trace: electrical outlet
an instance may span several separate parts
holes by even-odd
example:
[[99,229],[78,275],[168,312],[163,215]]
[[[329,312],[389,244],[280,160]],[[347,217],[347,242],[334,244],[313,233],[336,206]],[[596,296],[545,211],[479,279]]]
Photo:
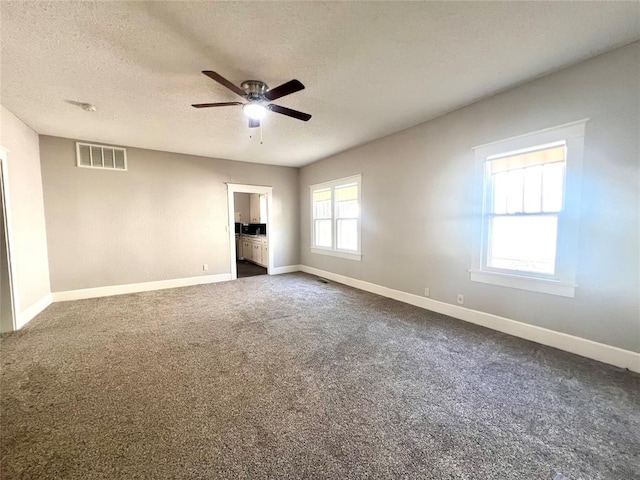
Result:
[[209,269],[209,268],[208,264],[204,264],[202,265],[203,271],[208,271]]
[[462,294],[458,294],[457,297],[457,303],[462,305],[463,303],[464,305],[464,295]]
[[424,295],[425,297],[429,297],[430,295],[430,288],[426,287],[425,287],[424,291]]

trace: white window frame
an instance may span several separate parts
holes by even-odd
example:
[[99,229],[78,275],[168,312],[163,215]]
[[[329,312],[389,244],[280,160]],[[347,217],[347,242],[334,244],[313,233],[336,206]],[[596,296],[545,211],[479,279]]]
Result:
[[[474,178],[476,187],[474,195],[474,204],[479,210],[474,214],[473,237],[472,266],[469,271],[471,281],[567,297],[575,297],[581,189],[581,182],[584,151],[584,139],[586,124],[589,118],[578,121],[473,147],[475,158]],[[488,238],[485,219],[487,213],[487,185],[486,162],[498,156],[504,156],[563,141],[566,146],[564,196],[563,208],[558,214],[558,219],[555,272],[552,276],[523,271],[498,270],[486,267],[486,255]]]
[[[127,162],[127,155],[126,148],[109,145],[81,142],[76,142],[76,166],[80,168],[98,169],[112,171],[127,171],[128,167]],[[81,163],[80,146],[85,146],[89,147],[90,156],[92,165],[82,165]],[[107,167],[104,163],[104,150],[105,148],[113,150],[114,154],[113,161],[114,163],[114,167]],[[91,147],[96,147],[101,149],[101,166],[93,166],[93,153]],[[115,151],[117,150],[123,152],[124,168],[115,168]]]
[[[311,234],[311,252],[317,254],[326,255],[358,261],[361,261],[361,219],[362,215],[361,190],[361,174],[356,175],[310,186],[310,212]],[[337,219],[335,213],[335,208],[336,200],[335,189],[341,187],[354,184],[357,185],[358,197],[358,205],[360,212],[357,219],[357,251],[340,249],[337,248]],[[332,242],[332,247],[325,247],[315,246],[315,232],[314,209],[313,196],[315,191],[330,189],[332,194],[331,200]]]

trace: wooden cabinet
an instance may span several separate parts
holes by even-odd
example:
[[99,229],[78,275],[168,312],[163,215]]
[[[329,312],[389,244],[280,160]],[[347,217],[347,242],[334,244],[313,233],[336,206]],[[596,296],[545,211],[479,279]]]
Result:
[[261,253],[262,265],[266,267],[268,264],[268,247],[266,238],[263,238],[261,242]]
[[268,267],[268,245],[266,237],[257,237],[242,235],[242,254],[243,258],[264,267]]
[[242,242],[241,240],[242,250],[242,258],[248,260],[252,260],[251,256],[252,252],[252,248],[251,247],[252,245],[248,238],[244,236],[242,236]]
[[262,265],[261,245],[257,242],[253,242],[252,245],[252,258],[253,262]]
[[259,194],[250,194],[250,223],[259,223],[260,214],[259,201]]
[[266,195],[256,194],[250,194],[250,223],[266,223]]

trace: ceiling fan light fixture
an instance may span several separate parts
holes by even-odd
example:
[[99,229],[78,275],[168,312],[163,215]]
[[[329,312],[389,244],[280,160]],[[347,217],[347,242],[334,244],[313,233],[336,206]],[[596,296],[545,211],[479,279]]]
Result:
[[243,109],[244,113],[250,118],[255,120],[259,120],[263,119],[267,111],[267,110],[263,105],[256,103],[244,104]]
[[264,82],[256,80],[247,80],[242,83],[240,88],[216,72],[206,70],[202,73],[247,101],[249,103],[235,102],[221,102],[192,104],[192,108],[199,108],[218,107],[242,105],[244,112],[249,118],[249,128],[256,128],[260,126],[260,122],[265,116],[268,111],[294,118],[305,122],[311,119],[312,115],[268,102],[305,89],[304,85],[298,80],[294,79],[270,90]]

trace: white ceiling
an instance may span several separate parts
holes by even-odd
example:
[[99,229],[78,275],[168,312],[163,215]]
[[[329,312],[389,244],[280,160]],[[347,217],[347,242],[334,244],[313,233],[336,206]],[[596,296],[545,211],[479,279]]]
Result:
[[[640,38],[640,2],[278,2],[3,2],[1,8],[1,103],[39,133],[130,146],[260,163],[300,166],[425,121],[505,89]],[[247,79],[264,80],[271,88],[297,77],[307,89],[273,102],[314,115],[308,123],[271,113],[264,122],[264,145],[251,138],[240,107],[193,110],[190,103],[236,101],[240,98],[200,73],[204,69],[215,70],[236,84]],[[64,101],[92,102],[99,109],[92,114]]]

